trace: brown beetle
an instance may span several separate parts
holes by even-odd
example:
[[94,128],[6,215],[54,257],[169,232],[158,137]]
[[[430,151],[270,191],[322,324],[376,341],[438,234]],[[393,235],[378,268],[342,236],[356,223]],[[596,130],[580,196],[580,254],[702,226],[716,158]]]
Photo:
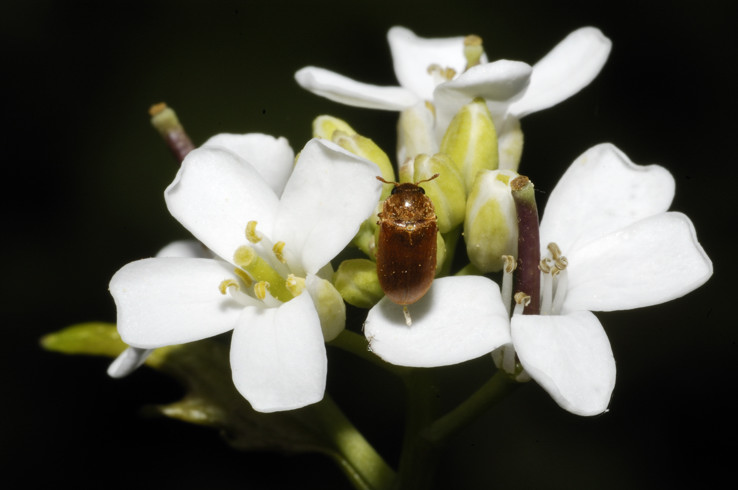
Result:
[[437,219],[432,202],[418,184],[434,179],[439,175],[435,174],[431,178],[414,183],[403,183],[389,182],[377,177],[381,181],[395,186],[391,194],[384,202],[382,211],[378,215],[379,234],[376,254],[379,283],[386,296],[395,303],[403,306],[408,326],[411,321],[405,306],[416,302],[426,294],[435,276],[437,247]]

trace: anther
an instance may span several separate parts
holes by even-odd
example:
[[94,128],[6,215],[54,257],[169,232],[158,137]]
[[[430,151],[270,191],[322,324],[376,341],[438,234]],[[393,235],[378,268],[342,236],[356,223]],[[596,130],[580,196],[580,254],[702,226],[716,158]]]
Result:
[[293,274],[289,274],[285,282],[285,285],[288,291],[295,297],[301,294],[305,287],[305,278],[298,277]]
[[516,305],[519,305],[526,306],[530,303],[531,299],[531,297],[525,293],[523,292],[519,292],[515,293],[514,298]]
[[239,288],[238,284],[235,280],[231,279],[226,279],[221,282],[219,286],[219,290],[221,294],[226,295],[228,292],[228,288],[233,287],[237,289]]
[[281,241],[279,241],[273,246],[272,250],[275,256],[281,263],[286,264],[286,260],[284,256],[284,254],[285,242]]
[[260,300],[264,301],[267,295],[270,285],[267,281],[260,281],[255,284],[253,289],[255,296]]
[[562,256],[561,251],[559,247],[556,243],[552,242],[551,242],[547,245],[547,249],[551,252],[552,256],[555,260]]
[[517,267],[517,262],[515,258],[511,255],[502,255],[502,259],[504,263],[504,272],[508,274],[512,274]]
[[248,222],[245,234],[248,241],[255,244],[261,241],[261,237],[256,230],[257,222],[252,220]]
[[523,292],[517,292],[514,296],[515,306],[513,312],[513,316],[523,314],[524,308],[530,304],[531,300],[530,296]]
[[427,71],[428,74],[439,78],[438,83],[451,80],[456,76],[456,71],[452,68],[448,67],[444,68],[439,65],[434,63],[428,66]]
[[242,269],[238,268],[234,268],[233,272],[248,286],[250,286],[253,284],[253,280],[251,276],[246,272]]
[[517,266],[517,260],[511,255],[502,255],[503,264],[503,275],[501,289],[501,297],[507,313],[509,316],[511,307],[513,284],[513,273]]
[[544,258],[540,260],[539,264],[539,268],[544,274],[548,274],[551,273],[552,265],[551,266],[552,262],[550,258]]

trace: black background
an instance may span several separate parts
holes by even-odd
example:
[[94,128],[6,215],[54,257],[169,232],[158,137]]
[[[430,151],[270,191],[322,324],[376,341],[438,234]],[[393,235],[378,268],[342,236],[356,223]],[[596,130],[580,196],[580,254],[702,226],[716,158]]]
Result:
[[[736,450],[736,382],[735,259],[727,257],[735,238],[735,83],[736,37],[727,2],[610,2],[456,1],[396,2],[273,2],[3,2],[0,11],[3,98],[2,164],[2,331],[0,467],[7,482],[21,477],[22,486],[71,484],[79,488],[124,488],[343,489],[349,486],[331,461],[314,455],[244,454],[229,450],[214,431],[140,414],[146,404],[174,401],[182,392],[174,382],[145,369],[122,381],[105,376],[108,359],[69,357],[40,350],[39,337],[70,324],[92,320],[114,321],[115,311],[106,287],[111,275],[126,262],[153,254],[161,245],[188,235],[168,214],[161,195],[177,168],[147,119],[148,105],[163,100],[175,108],[196,144],[219,132],[261,132],[286,136],[297,150],[310,136],[311,119],[324,112],[343,118],[393,154],[396,114],[343,107],[301,90],[291,77],[298,68],[314,63],[360,80],[385,85],[395,84],[385,33],[393,25],[406,25],[424,38],[479,33],[491,59],[506,58],[534,63],[570,31],[587,24],[599,27],[614,42],[610,59],[595,83],[561,105],[523,119],[526,142],[521,171],[532,176],[543,202],[560,174],[575,157],[594,144],[610,140],[638,163],[662,163],[676,176],[677,194],[673,208],[689,215],[716,270],[708,284],[683,299],[648,309],[599,315],[610,337],[618,366],[618,380],[608,414],[584,419],[562,411],[532,382],[454,439],[438,472],[436,488],[643,489],[694,486],[703,488],[732,476]],[[401,429],[400,387],[331,350],[329,388],[372,442],[394,462]],[[460,393],[482,380],[472,377],[458,387]]]

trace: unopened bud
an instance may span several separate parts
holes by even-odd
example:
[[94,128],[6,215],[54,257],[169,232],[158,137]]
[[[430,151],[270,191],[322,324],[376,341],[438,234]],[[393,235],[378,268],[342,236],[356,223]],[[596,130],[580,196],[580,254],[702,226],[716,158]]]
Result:
[[313,137],[331,140],[335,131],[339,130],[349,135],[356,134],[356,133],[350,125],[341,119],[327,115],[321,115],[314,119],[312,125],[313,133]]
[[463,222],[466,208],[466,197],[465,188],[461,174],[456,166],[447,155],[439,153],[432,156],[422,154],[417,156],[414,161],[412,178],[408,181],[415,182],[430,179],[433,175],[438,174],[437,178],[425,182],[422,186],[426,194],[433,203],[437,217],[438,232],[445,233],[452,230]]
[[409,158],[414,158],[419,154],[434,154],[438,152],[439,148],[434,128],[435,124],[435,108],[428,102],[422,102],[414,106],[401,111],[398,123],[398,142],[397,157],[400,164]]
[[483,98],[476,98],[470,103],[463,106],[451,121],[441,142],[440,151],[450,156],[463,175],[465,185],[468,193],[470,191],[478,172],[482,170],[496,170],[499,165],[497,135],[491,115]]
[[376,304],[384,295],[378,280],[376,263],[367,259],[350,259],[342,262],[335,273],[333,279],[334,284],[344,301],[351,305],[363,308],[370,308]]
[[326,342],[330,341],[336,338],[345,328],[346,316],[345,305],[341,296],[331,282],[314,275],[310,275],[306,278],[305,285],[307,290],[315,306],[319,317],[324,338]]
[[464,228],[464,236],[470,261],[483,273],[500,271],[504,265],[503,255],[511,255],[517,257],[518,234],[516,207],[511,194],[510,181],[518,175],[513,172],[496,170],[496,171],[482,170],[473,185],[467,201]]

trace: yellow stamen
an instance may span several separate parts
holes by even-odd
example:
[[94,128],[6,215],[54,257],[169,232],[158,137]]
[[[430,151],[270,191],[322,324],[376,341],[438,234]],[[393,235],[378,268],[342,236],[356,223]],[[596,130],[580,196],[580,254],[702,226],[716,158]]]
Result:
[[513,256],[511,255],[504,255],[503,254],[502,259],[504,263],[504,272],[510,274],[517,268],[517,262]]
[[249,242],[254,243],[258,243],[261,239],[256,230],[257,222],[252,220],[248,222],[245,234]]
[[528,306],[531,300],[530,296],[522,292],[517,292],[514,296],[515,303],[519,305]]
[[251,286],[253,283],[253,279],[242,269],[238,268],[234,268],[234,272],[246,285],[247,286]]
[[305,287],[305,278],[298,277],[293,274],[289,274],[285,282],[285,285],[288,291],[295,297],[301,294]]
[[435,105],[431,102],[429,101],[425,101],[425,106],[433,115],[435,119],[436,114],[436,110]]
[[282,241],[278,241],[273,247],[273,252],[276,257],[281,263],[286,264],[286,259],[284,258],[284,254],[283,254],[285,246],[285,242]]
[[427,69],[427,73],[431,75],[437,75],[444,80],[451,80],[456,76],[456,71],[452,68],[448,67],[444,68],[437,64],[431,64]]
[[270,284],[265,281],[258,281],[254,286],[254,294],[258,299],[263,301],[266,297],[266,295],[270,288]]
[[238,283],[235,280],[231,279],[226,279],[221,282],[219,286],[219,290],[221,294],[226,295],[229,287],[234,287],[237,289],[239,289]]

